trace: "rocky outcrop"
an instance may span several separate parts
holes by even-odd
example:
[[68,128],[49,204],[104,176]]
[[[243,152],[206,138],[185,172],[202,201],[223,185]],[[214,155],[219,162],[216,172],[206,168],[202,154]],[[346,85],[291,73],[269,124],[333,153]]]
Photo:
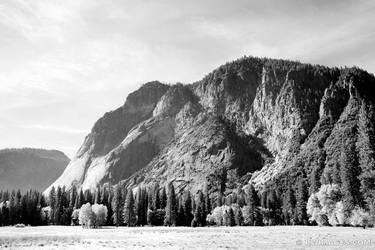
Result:
[[55,150],[49,150],[24,148],[22,149],[6,149],[0,150],[0,190],[10,190],[14,189],[16,190],[27,191],[31,189],[42,191],[54,182],[58,176],[60,176],[69,162],[69,158],[62,152]]
[[374,89],[374,77],[366,72],[358,69],[339,69],[288,61],[247,57],[223,65],[206,76],[200,81],[186,85],[178,84],[169,86],[156,82],[146,84],[137,91],[129,95],[123,107],[104,115],[96,124],[75,157],[58,180],[53,185],[69,186],[78,185],[85,189],[92,189],[105,183],[116,184],[120,181],[124,186],[149,185],[158,182],[162,185],[173,180],[178,191],[188,188],[198,190],[207,182],[210,192],[231,190],[250,181],[260,188],[268,185],[288,174],[302,172],[306,176],[329,177],[333,162],[338,157],[337,153],[348,143],[344,137],[349,133],[356,133],[360,117],[369,117],[374,98],[367,92]]

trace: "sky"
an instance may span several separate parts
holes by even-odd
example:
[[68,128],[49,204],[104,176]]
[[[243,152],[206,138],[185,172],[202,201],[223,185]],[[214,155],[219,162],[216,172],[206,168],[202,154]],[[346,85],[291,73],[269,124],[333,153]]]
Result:
[[0,0],[0,148],[32,147],[62,150],[72,158],[93,125],[104,113],[123,105],[127,95],[148,81],[157,80],[168,83],[190,83],[198,80],[223,63],[246,55],[290,59],[331,66],[358,66],[370,72],[375,73],[375,0],[276,0],[272,1],[266,0],[198,0],[151,0],[147,1],[107,0]]

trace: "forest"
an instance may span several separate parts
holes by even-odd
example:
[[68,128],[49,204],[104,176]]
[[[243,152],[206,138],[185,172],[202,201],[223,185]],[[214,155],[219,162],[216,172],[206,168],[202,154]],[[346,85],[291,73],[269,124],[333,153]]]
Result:
[[194,194],[187,190],[177,194],[172,181],[166,186],[161,187],[157,185],[147,188],[140,186],[133,189],[122,188],[121,185],[98,187],[95,192],[79,190],[75,187],[68,191],[60,187],[51,189],[47,198],[41,192],[31,190],[23,194],[19,191],[0,191],[0,226],[19,225],[29,225],[33,226],[46,225],[80,225],[87,228],[97,228],[103,226],[187,226],[192,227],[215,226],[257,226],[290,225],[357,226],[365,227],[373,225],[374,218],[369,211],[351,202],[340,187],[335,184],[322,185],[317,192],[308,195],[308,189],[304,180],[300,178],[296,190],[289,186],[286,192],[280,195],[275,189],[258,193],[252,185],[244,186],[227,195],[220,193],[214,197],[209,195],[206,188]]

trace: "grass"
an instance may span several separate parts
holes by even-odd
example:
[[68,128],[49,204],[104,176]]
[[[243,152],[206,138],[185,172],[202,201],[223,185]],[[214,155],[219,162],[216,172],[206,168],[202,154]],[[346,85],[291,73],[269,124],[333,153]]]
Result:
[[0,248],[21,249],[117,249],[222,249],[341,249],[375,249],[375,229],[367,229],[347,227],[315,227],[293,226],[257,227],[217,227],[195,228],[179,227],[175,228],[159,227],[128,228],[124,227],[107,227],[100,229],[83,229],[79,227],[57,226],[43,226],[41,227],[27,227],[23,228],[7,227],[0,228]]

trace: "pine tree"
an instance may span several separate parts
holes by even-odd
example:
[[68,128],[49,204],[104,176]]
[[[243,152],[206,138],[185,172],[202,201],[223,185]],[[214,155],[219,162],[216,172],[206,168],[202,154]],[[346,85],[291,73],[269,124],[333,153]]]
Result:
[[159,185],[156,183],[153,188],[153,192],[152,196],[153,196],[152,200],[153,202],[153,206],[154,210],[162,208],[161,207],[160,200],[160,196]]
[[100,204],[101,202],[101,191],[100,186],[98,186],[95,193],[94,204]]
[[360,174],[360,170],[357,157],[356,157],[354,145],[346,146],[346,150],[342,152],[340,159],[340,169],[341,185],[343,196],[344,210],[348,213],[353,210],[356,205],[361,205],[360,183],[358,177]]
[[93,204],[93,197],[91,191],[88,189],[84,191],[84,194],[85,204],[88,203]]
[[272,189],[267,196],[267,202],[266,200],[267,205],[266,205],[269,210],[269,218],[270,216],[269,225],[279,224],[278,223],[279,218],[278,213],[278,208],[280,207],[279,203],[279,199],[278,195],[274,189]]
[[240,186],[237,191],[237,204],[241,207],[245,206],[246,204],[246,196],[244,191]]
[[75,185],[73,185],[71,191],[70,190],[69,204],[69,208],[73,209],[75,207],[75,203],[77,195],[77,189]]
[[147,191],[147,210],[152,210],[152,211],[156,209],[154,206],[154,199],[155,193],[152,191],[155,191],[151,188],[148,188]]
[[191,194],[189,190],[187,190],[184,192],[183,207],[185,220],[185,224],[186,226],[190,226],[194,216],[193,217],[192,210],[193,212],[192,205],[192,201]]
[[209,198],[208,184],[206,181],[204,187],[203,192],[205,199],[205,208],[206,214],[211,212],[211,209],[212,211],[210,196]]
[[134,226],[135,226],[136,220],[136,216],[134,210],[135,210],[134,203],[134,198],[132,189],[130,188],[127,193],[127,194],[123,211],[123,220],[125,225],[129,227]]
[[247,193],[246,200],[247,208],[249,209],[248,214],[249,212],[249,225],[253,226],[255,223],[256,210],[259,208],[256,208],[260,205],[258,195],[253,185],[251,184],[250,184],[247,189]]
[[136,195],[135,212],[136,210],[136,225],[141,226],[141,225],[145,225],[147,222],[147,211],[145,207],[145,206],[147,203],[146,197],[146,193],[144,189],[140,187],[139,186]]
[[61,216],[63,212],[62,194],[62,190],[60,186],[58,186],[56,194],[56,204],[53,215],[54,217],[54,222],[58,225],[62,224],[61,223]]
[[197,197],[196,202],[194,215],[194,219],[193,220],[197,227],[198,226],[205,226],[206,224],[206,219],[205,202],[204,196],[202,191],[199,191]]
[[234,212],[233,211],[232,207],[230,207],[228,213],[228,217],[227,226],[231,226],[231,227],[236,225]]
[[120,186],[119,184],[115,186],[113,199],[112,200],[113,219],[113,221],[114,225],[118,227],[118,226],[122,224],[122,214],[123,210],[121,204],[122,206],[122,195]]
[[113,212],[112,203],[113,195],[113,191],[111,185],[110,187],[109,185],[107,193],[108,191],[107,205],[106,205],[108,209],[107,222],[106,224],[109,225],[113,225]]
[[168,190],[167,203],[165,208],[166,214],[164,222],[165,227],[166,226],[176,226],[177,212],[177,205],[175,192],[174,187],[172,182],[170,182],[168,186]]
[[235,218],[235,224],[238,226],[243,226],[244,222],[244,220],[242,212],[239,206],[238,209],[236,209],[234,214]]
[[84,198],[84,194],[82,188],[81,188],[79,193],[78,194],[76,198],[74,207],[77,209],[80,209],[82,205],[83,205],[85,201]]
[[217,196],[216,205],[216,207],[221,207],[223,204],[223,195],[220,191]]
[[286,193],[284,194],[283,201],[283,212],[284,216],[285,224],[288,225],[292,224],[293,225],[296,223],[295,218],[295,210],[296,200],[292,186],[289,183]]
[[[181,195],[179,205],[178,204],[177,218],[177,226],[187,226],[186,221],[184,207],[184,203]],[[190,225],[189,223],[188,225]]]
[[15,197],[15,219],[18,224],[21,220],[21,198],[22,198],[20,189],[18,189]]
[[359,178],[361,185],[360,190],[365,202],[365,206],[370,212],[370,214],[375,214],[375,125],[375,105],[371,103],[362,102],[360,111],[359,115],[358,130],[358,136],[356,145],[358,152],[358,161],[361,171]]
[[165,187],[164,186],[161,190],[160,195],[160,207],[161,209],[165,209],[167,202],[167,196]]
[[308,223],[308,218],[306,210],[306,207],[308,199],[308,195],[307,186],[305,180],[301,177],[298,181],[297,185],[298,185],[297,189],[296,198],[296,209],[297,223],[301,225],[307,225]]
[[52,208],[50,209],[54,209],[56,205],[56,194],[55,187],[53,186],[50,191],[49,193],[48,200],[48,205]]
[[261,207],[266,208],[268,208],[267,199],[268,201],[267,196],[267,191],[263,191],[261,194]]

